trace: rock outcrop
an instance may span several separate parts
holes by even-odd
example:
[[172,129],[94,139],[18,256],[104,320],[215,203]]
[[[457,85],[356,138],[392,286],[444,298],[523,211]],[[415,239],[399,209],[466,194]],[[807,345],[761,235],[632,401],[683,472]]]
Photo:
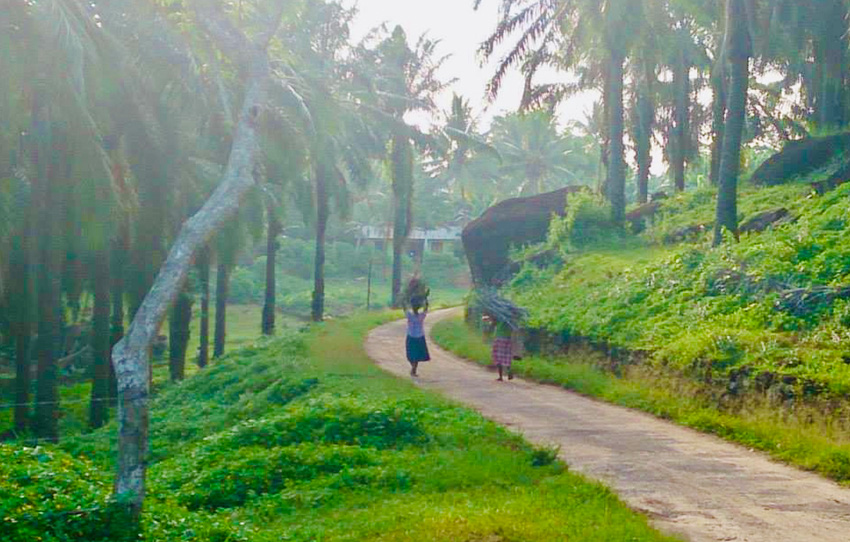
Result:
[[763,163],[753,174],[750,180],[754,185],[771,186],[779,185],[791,180],[811,173],[826,167],[850,151],[850,132],[831,136],[810,138],[789,142],[783,149]]
[[542,242],[546,239],[552,215],[564,216],[568,194],[586,190],[586,187],[569,187],[560,190],[531,197],[511,199],[500,203],[489,209],[479,218],[468,225],[462,233],[462,239],[474,282],[479,285],[490,285],[508,277],[510,270],[509,252],[512,247]]

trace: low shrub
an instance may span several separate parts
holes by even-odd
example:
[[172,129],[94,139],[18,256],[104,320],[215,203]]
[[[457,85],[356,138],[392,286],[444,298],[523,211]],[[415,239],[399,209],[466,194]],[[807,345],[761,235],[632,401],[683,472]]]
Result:
[[135,533],[130,530],[124,507],[110,500],[111,487],[110,480],[90,462],[77,459],[64,452],[51,448],[22,448],[0,443],[0,540],[7,542],[30,542],[37,539],[46,542],[98,542],[127,541],[136,539]]
[[365,401],[354,397],[339,397],[331,395],[319,395],[291,407],[276,416],[267,416],[260,420],[250,420],[242,423],[210,440],[206,445],[222,449],[236,449],[249,446],[287,446],[300,443],[311,442],[330,444],[346,444],[383,449],[425,445],[429,441],[420,421],[421,414],[416,406],[410,403]]

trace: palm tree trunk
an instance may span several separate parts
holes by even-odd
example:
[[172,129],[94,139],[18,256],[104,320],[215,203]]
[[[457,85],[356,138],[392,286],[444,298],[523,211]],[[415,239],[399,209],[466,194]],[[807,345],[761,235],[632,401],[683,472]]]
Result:
[[644,204],[648,202],[648,185],[652,163],[651,146],[652,131],[654,122],[655,112],[649,88],[639,86],[635,103],[636,111],[635,139],[636,159],[638,168],[637,185],[637,203]]
[[611,94],[611,86],[610,82],[611,76],[610,70],[604,70],[603,79],[602,110],[602,125],[600,129],[602,141],[600,143],[600,151],[598,175],[598,184],[597,189],[600,194],[607,198],[610,196],[609,185],[610,176],[609,172],[610,142],[611,128],[610,130],[611,116],[610,112],[612,99]]
[[185,367],[186,355],[191,333],[190,327],[192,315],[192,296],[187,284],[179,295],[172,309],[169,321],[169,365],[171,381],[179,381],[185,379]]
[[94,291],[94,304],[92,321],[91,344],[94,360],[92,382],[90,412],[90,427],[95,428],[103,427],[108,419],[108,400],[110,396],[110,372],[111,360],[110,311],[111,307],[110,298],[110,253],[105,249],[100,249],[95,257],[92,272]]
[[625,197],[625,181],[626,169],[624,136],[625,128],[623,95],[624,97],[624,57],[613,51],[610,57],[609,103],[608,107],[610,118],[609,122],[610,136],[609,146],[610,150],[608,176],[608,196],[612,209],[612,222],[619,227],[624,227],[626,202]]
[[737,237],[738,228],[737,217],[737,188],[740,165],[741,144],[746,120],[746,110],[749,81],[749,59],[752,55],[752,43],[749,31],[747,11],[745,0],[727,0],[726,9],[726,49],[729,60],[730,74],[725,135],[722,148],[714,240],[715,247],[723,242],[724,230],[731,232]]
[[26,432],[29,422],[29,410],[28,406],[31,382],[31,343],[32,321],[31,309],[32,297],[30,238],[30,229],[29,220],[25,220],[23,231],[14,237],[10,257],[11,267],[10,271],[11,291],[10,305],[12,310],[11,332],[15,343],[16,367],[14,425],[14,430],[18,433]]
[[277,238],[280,233],[280,224],[270,208],[269,213],[267,237],[265,298],[262,317],[262,333],[265,335],[273,335],[275,331],[276,287],[276,256],[278,244]]
[[689,125],[690,93],[689,66],[684,56],[684,52],[680,52],[676,61],[673,73],[673,86],[675,94],[675,117],[672,146],[671,169],[674,179],[674,185],[677,192],[684,192],[685,186],[686,158],[687,154]]
[[726,101],[727,103],[725,72],[723,65],[725,61],[718,51],[716,63],[714,70],[711,76],[711,82],[713,94],[712,105],[712,135],[711,152],[710,175],[710,184],[717,187],[719,183],[721,155],[723,142],[725,131]]
[[200,368],[206,367],[209,361],[209,316],[210,282],[210,251],[208,247],[204,247],[199,253],[196,263],[199,278],[201,293],[200,325],[199,336],[199,353],[197,363]]
[[63,139],[58,127],[54,125],[51,129],[53,133],[49,136],[52,144],[43,146],[49,151],[45,176],[39,179],[45,183],[45,192],[39,215],[40,230],[38,237],[39,248],[38,269],[38,339],[37,343],[38,359],[34,432],[37,438],[57,443],[59,438],[58,425],[59,401],[56,360],[60,354],[63,317],[61,291],[62,283],[63,243],[64,239],[58,211],[62,206],[60,199],[61,189],[58,177],[66,172]]
[[230,266],[220,261],[217,267],[216,288],[216,304],[213,357],[218,358],[224,355],[226,339],[226,320],[227,300],[229,292]]
[[316,198],[317,212],[314,269],[314,284],[311,317],[314,322],[322,322],[324,314],[325,288],[324,266],[325,262],[325,252],[326,232],[329,215],[329,204],[327,190],[327,171],[323,164],[318,164],[316,174]]
[[845,83],[847,38],[847,8],[842,0],[831,0],[821,7],[819,17],[822,22],[819,26],[822,30],[814,38],[815,65],[820,67],[820,78],[819,91],[815,101],[815,118],[820,128],[827,130],[839,128],[846,124],[846,87]]
[[[124,337],[125,311],[124,305],[125,287],[125,263],[130,253],[130,230],[129,219],[125,217],[120,225],[118,234],[113,243],[110,258],[111,284],[111,301],[112,305],[110,331],[110,350]],[[115,369],[110,360],[109,368],[110,372],[110,398],[117,399],[117,383]]]
[[392,181],[394,220],[393,237],[392,294],[392,306],[398,308],[404,302],[401,298],[404,249],[412,227],[413,171],[413,149],[410,140],[402,135],[394,135],[392,142]]

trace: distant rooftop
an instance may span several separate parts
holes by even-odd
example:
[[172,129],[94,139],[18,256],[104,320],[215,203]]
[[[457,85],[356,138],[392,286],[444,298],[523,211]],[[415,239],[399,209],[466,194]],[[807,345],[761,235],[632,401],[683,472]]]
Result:
[[[414,240],[437,241],[459,241],[461,238],[462,227],[458,226],[449,226],[445,227],[432,229],[414,228],[411,232],[409,239]],[[377,227],[375,226],[362,226],[358,234],[359,239],[374,240],[387,240],[393,238],[393,231],[392,226]]]

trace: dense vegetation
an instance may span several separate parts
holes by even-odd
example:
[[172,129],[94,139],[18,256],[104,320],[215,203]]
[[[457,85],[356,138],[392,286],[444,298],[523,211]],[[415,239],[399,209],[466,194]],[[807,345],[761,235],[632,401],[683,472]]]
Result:
[[[669,540],[653,532],[607,490],[568,472],[555,458],[555,450],[533,447],[471,411],[451,404],[386,375],[372,365],[361,348],[365,332],[388,315],[352,319],[258,343],[230,353],[210,369],[164,390],[152,404],[150,494],[143,518],[146,541],[276,541],[280,540],[425,541],[509,539],[531,541],[580,540]],[[97,541],[135,539],[125,529],[119,509],[110,508],[110,468],[113,461],[114,427],[107,427],[89,435],[68,439],[59,447],[21,448],[0,444],[0,536],[5,541]]]
[[[627,406],[642,408],[701,430],[714,432],[841,481],[850,480],[850,427],[846,422],[850,375],[848,371],[850,324],[846,284],[850,281],[848,185],[820,196],[811,188],[823,175],[767,189],[745,186],[741,193],[741,222],[769,215],[780,220],[765,230],[743,234],[739,242],[712,248],[710,226],[716,197],[712,189],[695,190],[663,201],[654,220],[641,235],[613,235],[605,206],[592,196],[576,200],[565,217],[553,221],[548,242],[515,254],[526,263],[505,291],[529,312],[529,345],[536,354],[518,364],[517,372],[533,379],[556,383]],[[437,341],[463,355],[485,362],[490,361],[488,348],[458,321],[438,326]]]
[[850,279],[847,200],[850,189],[845,186],[822,197],[812,195],[809,184],[792,184],[769,189],[747,189],[742,194],[741,216],[745,220],[765,211],[787,209],[789,214],[781,225],[744,235],[740,242],[713,249],[706,247],[705,233],[693,233],[688,241],[674,245],[654,244],[646,247],[645,241],[677,238],[677,233],[710,223],[714,196],[710,190],[693,191],[664,202],[656,223],[628,250],[562,250],[563,268],[538,269],[529,264],[514,280],[511,288],[517,300],[531,311],[530,325],[569,336],[582,337],[595,343],[642,353],[645,360],[701,380],[729,383],[731,393],[744,392],[750,385],[791,398],[806,395],[844,397],[850,390],[847,370],[848,306],[841,289]]
[[[847,393],[847,325],[846,188],[834,189],[850,177],[845,147],[832,148],[833,173],[815,198],[802,183],[766,189],[738,185],[760,158],[799,138],[805,151],[813,136],[843,133],[850,119],[848,7],[844,0],[606,0],[504,0],[498,3],[499,22],[479,51],[482,62],[498,61],[486,94],[494,98],[515,68],[525,79],[519,111],[479,120],[468,96],[443,102],[452,83],[441,76],[446,52],[436,40],[382,24],[357,42],[350,33],[358,9],[341,0],[27,0],[6,2],[0,12],[0,378],[5,442],[54,442],[105,426],[118,413],[117,493],[139,514],[144,494],[149,398],[159,401],[163,380],[182,381],[197,344],[196,366],[204,370],[227,352],[228,300],[255,304],[263,334],[274,335],[282,312],[319,322],[363,306],[398,306],[404,276],[420,271],[430,276],[443,300],[459,299],[464,283],[457,254],[426,255],[424,263],[410,259],[408,242],[414,228],[461,227],[499,200],[575,185],[590,187],[553,226],[549,243],[518,256],[531,260],[509,287],[515,298],[531,309],[532,323],[557,336],[579,336],[611,351],[736,396],[752,389],[779,401],[838,401]],[[561,122],[559,105],[579,93],[598,100],[585,122]],[[740,221],[780,206],[789,219],[764,233],[750,235]],[[381,252],[355,244],[365,225],[387,232]],[[670,171],[666,178],[652,176],[653,159],[662,156]],[[376,265],[380,277],[369,296],[369,272]],[[653,214],[655,222],[638,237],[634,235]],[[31,461],[43,456],[11,449]],[[289,480],[281,471],[265,482]],[[160,351],[152,370],[149,349]]]

